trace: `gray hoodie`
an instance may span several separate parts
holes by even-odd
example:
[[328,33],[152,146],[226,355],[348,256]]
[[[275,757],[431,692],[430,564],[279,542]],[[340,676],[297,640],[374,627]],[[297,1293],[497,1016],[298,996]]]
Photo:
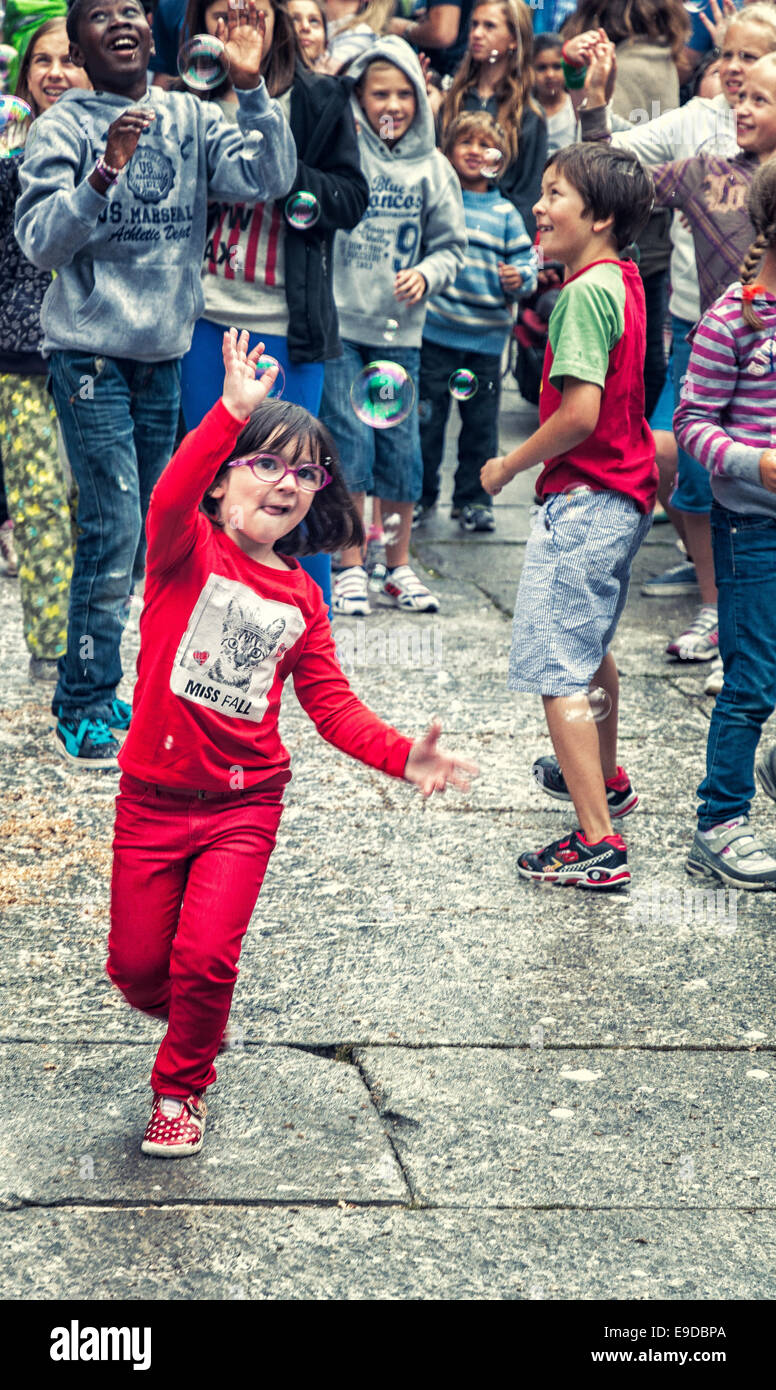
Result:
[[[357,128],[362,171],[369,185],[370,203],[359,225],[350,232],[337,231],[334,243],[334,292],[342,337],[364,345],[383,345],[386,322],[394,319],[399,326],[392,339],[399,346],[420,347],[428,299],[452,282],[463,265],[467,242],[462,197],[458,179],[447,159],[436,149],[434,123],[418,58],[406,42],[394,35],[379,39],[349,67],[347,76],[357,81],[366,66],[378,57],[393,63],[411,80],[416,94],[416,114],[407,132],[391,150],[370,126],[354,92],[350,99]],[[417,267],[428,283],[428,294],[421,303],[410,307],[394,298],[394,280],[398,270]]]
[[[151,362],[180,357],[189,349],[194,324],[205,308],[199,276],[205,243],[207,197],[250,204],[279,197],[289,190],[296,174],[297,154],[290,128],[262,80],[258,89],[239,93],[238,126],[229,123],[215,104],[153,85],[139,102],[118,95],[71,89],[33,123],[25,149],[14,229],[25,256],[39,269],[56,271],[41,310],[44,355],[60,348]],[[88,183],[97,155],[105,151],[108,127],[124,109],[151,105],[157,116],[140,140],[134,155],[104,196]]]

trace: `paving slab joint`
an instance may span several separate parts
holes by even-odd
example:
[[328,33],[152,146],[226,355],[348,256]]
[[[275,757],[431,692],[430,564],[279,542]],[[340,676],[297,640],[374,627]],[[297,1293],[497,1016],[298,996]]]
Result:
[[389,1127],[383,1130],[409,1195],[408,1209],[415,1209],[427,1205],[417,1197],[408,1171],[403,1161],[394,1139],[393,1130],[398,1123],[412,1125],[417,1123],[382,1107],[383,1098],[380,1092],[370,1084],[366,1071],[354,1048],[342,1047],[342,1053],[349,1052],[351,1064],[356,1068],[367,1091],[369,1098],[382,1122],[388,1121]]

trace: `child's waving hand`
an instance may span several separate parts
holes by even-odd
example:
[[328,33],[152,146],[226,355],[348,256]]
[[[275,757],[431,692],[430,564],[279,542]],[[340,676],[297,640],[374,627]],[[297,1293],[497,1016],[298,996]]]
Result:
[[435,791],[444,791],[448,782],[465,792],[471,787],[469,778],[479,776],[478,765],[452,753],[447,753],[437,747],[437,742],[442,730],[441,722],[434,719],[423,737],[413,744],[406,763],[404,779],[417,784],[425,798]]
[[237,419],[245,419],[267,398],[277,376],[278,366],[273,364],[256,380],[256,363],[265,350],[262,341],[248,354],[249,333],[244,330],[238,335],[236,328],[231,328],[224,334],[222,351],[225,370],[225,377],[222,399],[226,408]]
[[257,87],[261,80],[261,65],[266,35],[265,13],[257,9],[256,0],[228,0],[227,20],[219,17],[216,23],[216,35],[225,45],[225,55],[229,64],[229,76],[235,89],[249,90]]

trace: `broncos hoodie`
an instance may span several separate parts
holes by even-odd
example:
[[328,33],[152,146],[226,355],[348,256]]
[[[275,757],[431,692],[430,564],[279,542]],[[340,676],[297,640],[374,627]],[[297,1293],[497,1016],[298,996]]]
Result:
[[[411,81],[416,94],[416,113],[408,131],[392,148],[372,129],[353,89],[351,103],[357,130],[362,171],[369,186],[369,205],[359,225],[349,232],[337,231],[334,243],[334,292],[342,337],[361,344],[383,344],[386,321],[394,320],[399,324],[393,340],[398,346],[420,347],[428,299],[452,282],[463,265],[467,242],[462,196],[457,176],[446,158],[436,149],[434,123],[418,58],[406,42],[394,35],[380,39],[350,65],[347,76],[354,88],[365,68],[378,58],[396,65]],[[428,283],[428,292],[420,304],[409,306],[394,298],[394,280],[399,269],[418,268]]]
[[[108,93],[71,89],[34,122],[27,141],[20,176],[21,193],[16,207],[15,234],[26,257],[39,269],[57,272],[42,305],[43,351],[71,350],[150,362],[180,357],[189,349],[194,323],[205,307],[199,277],[205,243],[207,198],[252,203],[277,198],[290,190],[298,161],[293,137],[277,102],[269,98],[263,80],[256,90],[239,92],[238,125],[231,125],[214,104],[152,85],[139,102]],[[105,151],[109,125],[127,108],[152,107],[156,118],[140,139],[135,153],[104,196],[88,183],[97,155]]]

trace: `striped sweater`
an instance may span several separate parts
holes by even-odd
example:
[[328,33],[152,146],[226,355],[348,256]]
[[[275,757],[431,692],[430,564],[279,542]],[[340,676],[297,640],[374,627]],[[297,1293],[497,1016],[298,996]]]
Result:
[[[494,189],[483,194],[462,190],[468,244],[464,266],[442,292],[429,298],[423,337],[444,346],[489,355],[500,355],[512,326],[511,299],[533,293],[537,284],[536,257],[520,214],[512,203]],[[519,267],[523,282],[515,297],[505,291],[498,276],[498,261]]]
[[776,494],[767,491],[761,481],[759,462],[762,452],[772,446],[776,433],[774,422],[774,385],[776,381],[776,296],[768,291],[759,294],[754,305],[765,326],[762,331],[753,331],[744,324],[741,311],[741,283],[735,283],[708,309],[689,336],[693,348],[673,423],[678,444],[710,472],[712,493],[719,503],[731,511],[776,517]]

